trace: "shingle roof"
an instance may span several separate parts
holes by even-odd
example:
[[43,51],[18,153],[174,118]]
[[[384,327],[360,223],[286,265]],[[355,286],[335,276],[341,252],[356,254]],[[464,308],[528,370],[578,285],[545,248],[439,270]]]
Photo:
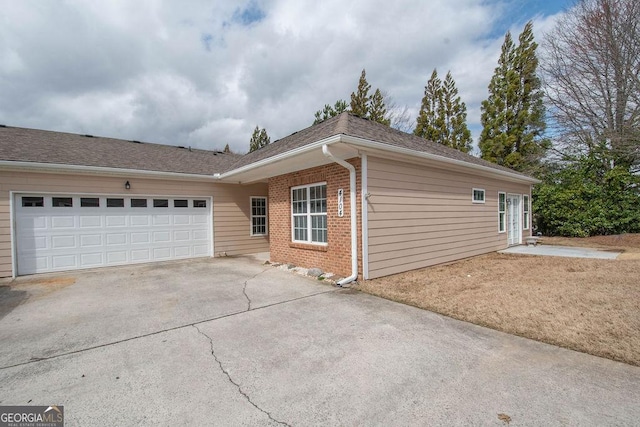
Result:
[[89,137],[84,135],[11,127],[0,127],[0,160],[56,164],[89,166],[192,174],[203,175],[211,175],[223,172],[239,159],[240,155],[156,144],[135,142],[117,139],[98,137]]
[[246,155],[242,155],[164,145],[49,131],[11,127],[0,127],[0,160],[127,169],[206,175],[226,172],[338,135],[346,135],[410,150],[426,153],[511,173],[519,174],[512,170],[427,140],[345,112],[335,117],[292,134]]
[[431,154],[516,174],[519,173],[512,170],[462,152],[435,142],[429,141],[417,136],[393,129],[387,126],[361,118],[347,111],[337,116],[297,132],[241,157],[230,169],[236,169],[321,140],[332,136],[341,134],[387,144],[393,146]]

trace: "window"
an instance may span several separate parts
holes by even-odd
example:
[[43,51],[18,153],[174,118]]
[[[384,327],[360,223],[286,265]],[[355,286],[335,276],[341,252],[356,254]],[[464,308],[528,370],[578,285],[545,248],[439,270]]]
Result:
[[485,191],[484,189],[480,189],[474,188],[472,191],[472,202],[475,203],[485,203]]
[[267,201],[266,197],[251,197],[251,235],[256,236],[267,235]]
[[155,208],[164,207],[168,207],[168,199],[154,199],[153,202],[153,207]]
[[499,226],[499,232],[503,234],[506,230],[506,194],[503,192],[499,192],[498,196]]
[[147,206],[147,199],[131,199],[131,207],[134,208],[146,208]]
[[22,206],[25,207],[43,207],[44,205],[44,198],[42,197],[22,197]]
[[80,201],[81,207],[99,207],[100,205],[99,198],[81,198]]
[[188,206],[188,200],[184,199],[178,199],[174,200],[174,207],[177,208],[187,208]]
[[107,198],[107,207],[124,207],[124,199],[120,198]]
[[529,196],[527,195],[523,195],[523,229],[528,231],[529,227],[530,217],[530,213]]
[[325,183],[292,188],[292,239],[297,242],[314,243],[327,243],[327,206],[326,185]]
[[207,203],[206,200],[194,200],[193,203],[193,207],[196,208],[205,208],[207,207]]
[[73,202],[71,197],[52,197],[52,206],[55,207],[71,207],[73,206]]

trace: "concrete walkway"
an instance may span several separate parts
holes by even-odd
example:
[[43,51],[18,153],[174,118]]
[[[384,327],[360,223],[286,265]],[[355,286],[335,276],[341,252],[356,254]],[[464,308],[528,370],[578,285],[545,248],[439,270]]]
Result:
[[531,246],[523,245],[518,246],[514,246],[502,251],[498,253],[546,256],[581,258],[604,259],[615,259],[621,254],[618,252],[611,252],[588,248],[573,247],[542,245]]

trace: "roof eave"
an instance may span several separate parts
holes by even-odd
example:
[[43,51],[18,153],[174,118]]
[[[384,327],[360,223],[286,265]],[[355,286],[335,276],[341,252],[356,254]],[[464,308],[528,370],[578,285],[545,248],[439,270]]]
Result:
[[21,161],[0,160],[0,168],[4,168],[16,170],[27,170],[31,171],[35,170],[43,172],[62,173],[97,174],[101,175],[124,176],[136,176],[152,178],[168,178],[194,180],[215,181],[214,175],[195,174],[172,172],[143,170],[92,166],[78,165],[72,165],[52,163],[29,162]]
[[241,167],[236,169],[231,170],[219,175],[219,180],[235,181],[231,179],[243,174],[271,164],[291,159],[299,155],[307,153],[314,150],[319,149],[324,145],[330,145],[340,143],[348,144],[356,147],[373,149],[390,152],[411,157],[425,159],[479,171],[515,182],[531,184],[536,184],[542,182],[536,179],[514,172],[505,171],[498,169],[438,155],[410,149],[395,146],[358,137],[342,134],[337,134],[318,141]]
[[283,153],[243,166],[239,168],[228,171],[219,175],[217,179],[224,180],[228,180],[244,173],[278,162],[284,161],[320,148],[324,145],[330,145],[341,141],[341,139],[344,135],[338,134],[323,139]]

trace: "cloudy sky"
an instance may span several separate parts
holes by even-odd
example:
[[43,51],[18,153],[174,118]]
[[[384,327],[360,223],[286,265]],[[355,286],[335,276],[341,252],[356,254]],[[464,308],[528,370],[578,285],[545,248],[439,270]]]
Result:
[[507,29],[517,36],[527,21],[533,19],[537,40],[570,2],[566,0],[335,0],[313,1],[291,0],[107,0],[0,0],[0,124],[220,150],[228,143],[235,152],[245,152],[254,126],[265,127],[273,141],[311,125],[315,111],[342,98],[348,100],[364,67],[370,84],[389,93],[398,105],[407,106],[413,120],[417,114],[426,81],[435,67],[443,75],[450,69],[468,109],[468,121],[476,140],[479,133],[480,103],[487,95],[487,88]]

